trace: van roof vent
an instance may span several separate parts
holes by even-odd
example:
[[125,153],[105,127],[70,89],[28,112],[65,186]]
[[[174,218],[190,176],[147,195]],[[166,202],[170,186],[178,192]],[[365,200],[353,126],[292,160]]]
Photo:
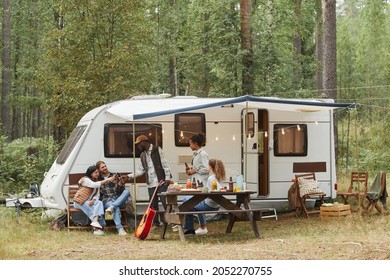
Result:
[[160,99],[167,98],[171,97],[171,95],[167,93],[161,93],[163,94],[153,95],[144,95],[134,96],[129,99],[134,100],[152,99]]

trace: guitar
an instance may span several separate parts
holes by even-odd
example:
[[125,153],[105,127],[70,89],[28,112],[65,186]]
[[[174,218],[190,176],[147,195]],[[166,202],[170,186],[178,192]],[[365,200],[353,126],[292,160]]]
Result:
[[148,235],[151,228],[152,223],[156,213],[156,210],[152,208],[152,203],[159,187],[164,184],[165,180],[161,180],[155,190],[151,199],[150,200],[148,207],[144,213],[142,218],[135,232],[135,237],[140,238],[138,239],[144,240]]

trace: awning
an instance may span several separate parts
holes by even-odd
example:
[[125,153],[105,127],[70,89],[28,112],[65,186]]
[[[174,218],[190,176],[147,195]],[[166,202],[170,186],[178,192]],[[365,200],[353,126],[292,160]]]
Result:
[[192,111],[220,106],[236,105],[247,106],[252,108],[267,109],[282,110],[304,112],[313,112],[332,109],[343,108],[355,108],[355,104],[339,103],[335,103],[331,100],[299,99],[286,99],[267,97],[257,97],[248,95],[235,98],[200,98],[183,96],[170,98],[157,98],[131,99],[119,101],[108,105],[107,112],[130,121],[166,115]]

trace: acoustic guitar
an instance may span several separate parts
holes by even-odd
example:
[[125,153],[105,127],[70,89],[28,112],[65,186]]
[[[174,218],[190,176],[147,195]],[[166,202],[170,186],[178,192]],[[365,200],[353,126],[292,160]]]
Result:
[[144,240],[148,235],[150,231],[152,223],[156,213],[156,209],[153,209],[152,203],[154,199],[159,187],[164,184],[165,180],[161,180],[155,190],[151,199],[150,200],[148,207],[144,213],[142,218],[135,232],[135,237],[140,238],[138,239]]

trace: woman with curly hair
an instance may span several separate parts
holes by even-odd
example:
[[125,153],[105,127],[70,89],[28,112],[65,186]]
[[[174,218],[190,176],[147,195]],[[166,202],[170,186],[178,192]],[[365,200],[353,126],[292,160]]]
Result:
[[[222,161],[217,159],[210,159],[208,165],[209,175],[206,185],[210,191],[212,184],[214,180],[217,184],[218,189],[220,189],[222,181],[226,179],[225,167]],[[206,214],[198,214],[199,222],[200,226],[196,231],[194,228],[194,220],[193,215],[186,215],[184,228],[186,229],[185,235],[189,235],[194,234],[200,235],[204,235],[208,233],[206,225]],[[219,209],[219,205],[210,198],[206,198],[205,200],[195,206],[191,211],[214,211]],[[185,198],[183,201],[187,200]]]

